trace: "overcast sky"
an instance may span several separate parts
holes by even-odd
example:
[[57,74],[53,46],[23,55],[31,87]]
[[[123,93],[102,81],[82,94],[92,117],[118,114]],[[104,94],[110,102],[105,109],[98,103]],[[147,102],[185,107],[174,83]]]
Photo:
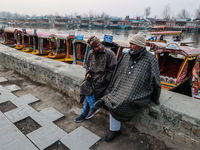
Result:
[[153,17],[157,16],[158,19],[163,17],[162,13],[165,6],[169,3],[171,10],[171,16],[176,17],[179,12],[183,9],[187,10],[193,19],[195,15],[195,10],[200,7],[200,0],[0,0],[0,11],[6,11],[14,13],[16,12],[22,14],[35,15],[56,14],[64,16],[65,15],[73,15],[76,13],[77,15],[93,13],[94,14],[100,14],[103,12],[111,16],[125,17],[127,15],[131,16],[129,17],[143,16],[145,8],[151,7],[151,13],[149,17]]

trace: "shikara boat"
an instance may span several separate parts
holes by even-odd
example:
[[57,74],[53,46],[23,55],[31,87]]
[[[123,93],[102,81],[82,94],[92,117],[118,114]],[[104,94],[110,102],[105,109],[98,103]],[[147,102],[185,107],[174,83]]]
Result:
[[15,38],[17,37],[15,35],[16,29],[12,28],[5,28],[3,31],[2,38],[3,36],[3,43],[1,43],[10,47],[15,47],[16,46],[16,42],[17,42]]
[[48,55],[54,47],[53,48],[54,44],[54,41],[50,39],[52,38],[50,36],[53,34],[51,33],[37,33],[38,41],[38,49],[33,50],[35,51],[30,52],[31,54],[38,55]]
[[122,41],[119,41],[115,40],[111,42],[102,41],[101,43],[107,48],[113,51],[116,55],[117,60],[119,60],[121,57],[124,49],[129,48],[129,44]]
[[[146,41],[151,41],[158,42],[167,43],[167,40],[172,41],[181,41],[182,32],[180,31],[163,31],[159,32],[148,32],[153,36]],[[188,44],[192,44],[195,42],[181,42],[181,46],[187,46]],[[168,36],[168,39],[165,38]]]
[[34,31],[26,31],[26,32],[22,34],[22,41],[23,47],[22,51],[25,52],[31,52],[35,50],[36,50],[36,49],[38,46],[38,39],[37,34],[34,33]]
[[53,40],[54,42],[53,41],[54,45],[54,49],[52,48],[50,53],[48,54],[47,58],[56,59],[65,58],[67,52],[66,37],[63,35],[57,34],[53,34],[49,36],[49,39]]
[[200,77],[199,79],[200,75],[200,56],[198,56],[196,60],[195,66],[194,67],[192,71],[193,78],[192,79],[192,84],[191,93],[192,97],[199,99],[200,99]]
[[90,49],[90,47],[87,43],[86,40],[82,39],[79,39],[78,37],[77,35],[77,37],[78,39],[74,39],[72,42],[73,46],[73,64],[75,64],[80,65],[84,67],[85,65],[86,60],[88,53]]
[[14,48],[18,50],[22,50],[24,47],[23,43],[22,42],[22,33],[23,35],[22,30],[18,29],[16,29],[15,32],[15,36],[16,42],[17,44]]
[[4,43],[3,42],[3,37],[4,29],[0,27],[0,44]]
[[149,30],[147,31],[150,32],[154,32],[165,31],[165,26],[163,25],[159,26],[155,26]]
[[66,39],[66,43],[67,53],[64,59],[59,59],[59,61],[63,61],[67,63],[71,63],[69,64],[73,63],[73,40],[77,39],[76,38],[76,36],[72,35],[74,36],[69,35]]
[[186,46],[180,46],[175,42],[170,43],[166,44],[167,43],[151,42],[147,42],[147,46],[151,46],[149,47],[154,50],[155,55],[158,60],[159,64],[160,75],[161,81],[161,85],[163,89],[174,90],[180,86],[190,78],[192,74],[192,70],[195,64],[196,57],[200,54],[200,50],[197,49],[192,47]]

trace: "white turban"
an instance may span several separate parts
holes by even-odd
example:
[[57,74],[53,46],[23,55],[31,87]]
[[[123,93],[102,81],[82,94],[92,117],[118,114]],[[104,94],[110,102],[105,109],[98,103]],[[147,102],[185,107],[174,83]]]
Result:
[[146,41],[144,33],[138,32],[138,33],[132,36],[131,37],[129,41],[129,43],[134,44],[141,47],[145,47],[146,43]]

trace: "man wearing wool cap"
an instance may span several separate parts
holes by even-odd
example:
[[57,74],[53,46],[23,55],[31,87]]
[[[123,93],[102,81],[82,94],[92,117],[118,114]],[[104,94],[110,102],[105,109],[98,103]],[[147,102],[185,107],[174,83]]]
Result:
[[97,109],[105,105],[110,112],[110,128],[111,132],[105,137],[105,141],[109,142],[119,135],[121,134],[121,122],[130,121],[138,112],[142,108],[148,105],[151,101],[159,105],[159,98],[161,89],[160,78],[158,63],[157,58],[145,49],[146,42],[145,37],[143,33],[137,33],[131,37],[129,41],[130,47],[130,52],[124,54],[118,63],[110,83],[106,91],[104,96],[98,101],[93,105]]
[[90,45],[91,49],[88,55],[88,57],[86,63],[86,71],[85,78],[80,87],[80,101],[81,103],[85,100],[82,112],[81,113],[78,117],[73,120],[76,122],[81,122],[85,119],[89,119],[93,117],[99,110],[94,108],[94,104],[97,100],[103,96],[105,90],[109,84],[110,81],[115,68],[117,63],[117,60],[114,52],[105,48],[101,43],[99,39],[95,36],[92,36],[88,39],[87,43]]

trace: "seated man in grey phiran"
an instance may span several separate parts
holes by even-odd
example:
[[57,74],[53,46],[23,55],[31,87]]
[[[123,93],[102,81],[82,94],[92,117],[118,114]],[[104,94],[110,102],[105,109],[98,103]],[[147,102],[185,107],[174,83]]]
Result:
[[129,121],[136,115],[139,110],[147,105],[152,101],[157,104],[159,104],[159,98],[161,90],[160,75],[159,71],[158,62],[155,56],[146,50],[146,42],[145,37],[141,32],[132,36],[129,41],[130,45],[130,52],[124,54],[118,63],[112,79],[106,91],[106,95],[102,97],[99,101],[96,102],[94,106],[96,109],[102,107],[104,104],[110,112],[110,128],[111,132],[105,137],[105,141],[111,141],[116,137],[121,134],[121,122]]

